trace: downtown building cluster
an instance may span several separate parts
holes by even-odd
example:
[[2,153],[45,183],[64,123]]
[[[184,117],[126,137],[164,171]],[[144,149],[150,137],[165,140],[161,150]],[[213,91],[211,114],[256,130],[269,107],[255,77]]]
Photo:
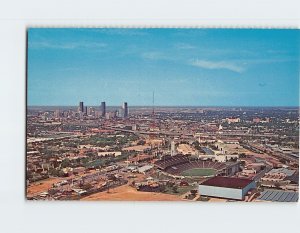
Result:
[[102,101],[99,110],[96,110],[96,109],[92,107],[84,106],[84,102],[80,101],[82,102],[79,102],[78,111],[81,117],[86,116],[93,116],[110,119],[111,118],[118,117],[123,118],[127,118],[128,116],[129,111],[128,110],[128,106],[127,102],[125,102],[121,105],[123,106],[117,109],[118,110],[107,111],[106,102]]

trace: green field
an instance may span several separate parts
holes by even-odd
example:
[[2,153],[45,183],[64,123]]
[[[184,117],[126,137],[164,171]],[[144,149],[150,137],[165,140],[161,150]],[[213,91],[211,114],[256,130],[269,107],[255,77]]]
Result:
[[193,168],[195,169],[190,169],[182,172],[181,175],[186,176],[211,176],[215,174],[216,172],[216,170],[215,169],[207,168]]

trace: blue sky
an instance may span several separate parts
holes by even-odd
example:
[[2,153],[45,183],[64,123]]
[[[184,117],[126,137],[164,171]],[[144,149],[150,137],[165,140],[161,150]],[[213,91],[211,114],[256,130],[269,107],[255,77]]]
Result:
[[126,100],[129,105],[152,105],[152,92],[155,91],[155,105],[190,106],[299,106],[299,49],[300,35],[299,30],[255,29],[118,29],[92,28],[88,29],[72,28],[68,29],[32,28],[28,30],[28,105],[77,105],[79,101],[84,101],[86,105],[99,105],[101,101],[106,101],[108,105],[119,105]]

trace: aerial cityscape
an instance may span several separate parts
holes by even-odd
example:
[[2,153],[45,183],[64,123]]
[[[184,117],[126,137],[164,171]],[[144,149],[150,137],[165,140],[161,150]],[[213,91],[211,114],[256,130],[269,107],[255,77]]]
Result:
[[27,71],[26,158],[26,199],[31,200],[134,201],[247,202],[297,202],[299,194],[299,34],[298,30],[232,29],[184,29],[56,28],[30,28],[28,32]]

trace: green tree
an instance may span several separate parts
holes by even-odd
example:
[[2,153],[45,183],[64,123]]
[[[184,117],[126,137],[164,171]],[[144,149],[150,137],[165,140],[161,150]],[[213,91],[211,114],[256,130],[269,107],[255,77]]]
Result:
[[178,193],[178,188],[175,184],[172,188],[172,190],[174,193]]
[[61,167],[64,168],[69,167],[71,164],[70,160],[66,158],[66,159],[63,160],[61,164]]

